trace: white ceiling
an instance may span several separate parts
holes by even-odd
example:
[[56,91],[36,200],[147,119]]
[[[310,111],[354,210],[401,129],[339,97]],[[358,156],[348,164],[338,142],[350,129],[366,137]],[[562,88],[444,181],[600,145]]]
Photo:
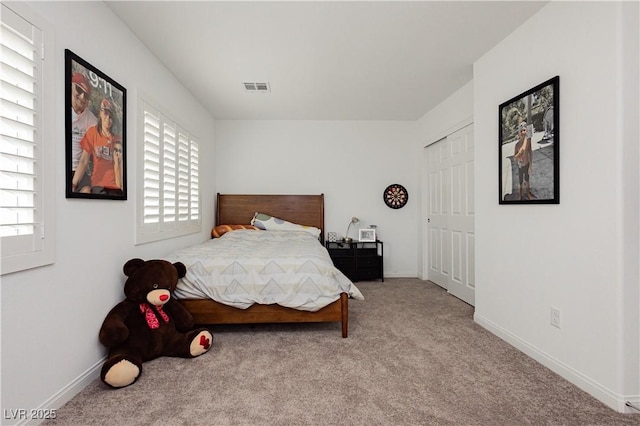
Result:
[[[395,120],[416,120],[472,79],[472,64],[547,3],[543,1],[287,1],[106,1],[108,5],[193,95],[218,119]],[[272,91],[264,93],[246,92],[242,82],[269,82]]]

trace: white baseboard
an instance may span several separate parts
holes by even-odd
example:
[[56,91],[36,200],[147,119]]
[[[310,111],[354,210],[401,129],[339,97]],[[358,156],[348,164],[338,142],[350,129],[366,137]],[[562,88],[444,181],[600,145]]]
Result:
[[388,273],[385,271],[384,277],[387,278],[418,278],[415,273],[408,273],[396,272]]
[[632,407],[626,405],[627,401],[635,406],[640,408],[638,401],[638,396],[627,396],[618,394],[595,381],[537,348],[489,320],[476,313],[474,316],[474,321],[484,328],[505,341],[554,372],[600,401],[618,412],[625,413],[640,413]]
[[[106,361],[106,356],[105,356],[91,367],[39,406],[35,411],[44,411],[50,413],[58,409],[70,400],[92,382],[100,376],[100,371],[104,362]],[[43,422],[43,419],[27,419],[22,422],[18,423],[18,425],[38,425]]]

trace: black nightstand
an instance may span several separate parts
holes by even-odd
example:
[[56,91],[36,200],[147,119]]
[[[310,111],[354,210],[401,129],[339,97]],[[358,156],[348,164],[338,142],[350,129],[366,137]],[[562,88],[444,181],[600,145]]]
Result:
[[326,247],[335,266],[347,276],[350,280],[355,281],[371,280],[380,279],[384,282],[383,256],[383,241],[367,242],[352,241],[350,242],[338,241],[336,242],[326,242]]

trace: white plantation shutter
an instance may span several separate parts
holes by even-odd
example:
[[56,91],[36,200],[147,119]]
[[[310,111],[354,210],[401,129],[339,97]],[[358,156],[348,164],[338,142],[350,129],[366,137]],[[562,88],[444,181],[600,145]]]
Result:
[[141,100],[143,123],[142,163],[143,173],[141,196],[138,201],[140,214],[137,229],[137,242],[141,243],[163,239],[200,231],[200,210],[198,172],[199,162],[197,141],[192,138],[190,134],[173,121],[169,119],[156,108]]
[[163,156],[164,163],[162,168],[163,172],[162,211],[164,225],[175,225],[176,219],[176,130],[174,125],[166,123],[164,127]]
[[178,216],[177,218],[179,222],[184,222],[189,220],[189,209],[190,187],[190,168],[189,135],[180,132],[178,139],[178,158],[177,165],[178,169],[177,173],[178,201],[177,212]]
[[52,205],[45,205],[52,198],[45,193],[45,178],[51,179],[51,166],[45,163],[45,150],[43,108],[45,102],[43,71],[45,67],[43,33],[40,29],[6,6],[2,4],[0,32],[0,103],[0,236],[2,244],[2,274],[53,263],[52,232],[45,234],[45,217],[52,213]]
[[189,216],[189,220],[195,222],[200,223],[199,174],[199,159],[198,142],[191,140],[190,143],[190,165],[189,169],[190,175],[189,203],[190,201]]
[[155,224],[160,222],[160,172],[161,162],[160,151],[160,120],[159,113],[148,109],[144,111],[143,126],[143,145],[144,149],[143,154],[143,197],[144,201],[143,212],[143,224]]
[[36,231],[39,210],[35,199],[38,191],[39,159],[39,142],[36,138],[41,136],[35,132],[38,126],[39,112],[37,108],[38,89],[36,85],[39,71],[39,56],[36,51],[38,47],[37,32],[32,31],[31,25],[21,29],[25,32],[18,32],[17,25],[10,26],[4,21],[11,17],[4,15],[0,33],[2,66],[1,73],[1,106],[0,113],[1,119],[0,172],[0,201],[2,208],[0,223],[0,237],[23,236],[37,244],[37,240],[32,237]]

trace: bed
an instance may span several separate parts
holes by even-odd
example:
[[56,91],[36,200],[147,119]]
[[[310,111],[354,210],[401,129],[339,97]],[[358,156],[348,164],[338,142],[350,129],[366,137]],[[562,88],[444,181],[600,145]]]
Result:
[[[187,275],[181,280],[175,293],[177,298],[192,314],[197,324],[234,324],[340,322],[343,339],[348,336],[348,316],[349,298],[363,299],[362,295],[355,285],[334,267],[322,244],[324,233],[324,195],[265,195],[222,194],[218,193],[216,207],[216,225],[249,225],[256,212],[264,213],[289,222],[319,229],[319,236],[315,238],[308,233],[299,231],[288,232],[253,230],[239,230],[230,232],[215,240],[172,253],[166,260],[183,262],[187,268]],[[220,298],[221,294],[226,292],[218,281],[222,274],[215,262],[222,263],[228,249],[236,262],[232,283],[237,287],[249,287],[242,280],[250,280],[241,274],[252,267],[241,262],[260,263],[259,244],[272,246],[270,253],[278,253],[276,263],[285,262],[284,257],[292,261],[294,246],[308,247],[313,257],[314,285],[320,281],[336,281],[337,288],[330,288],[327,294],[318,295],[318,301],[294,300],[290,297],[272,300],[253,302],[234,292],[234,303]],[[249,244],[252,255],[248,256],[238,253],[240,244]],[[210,281],[216,279],[216,286],[207,284],[203,289],[201,281]],[[274,240],[283,240],[281,248],[273,249],[279,242]],[[329,265],[325,266],[322,257],[329,261]],[[211,279],[208,275],[218,275]]]

